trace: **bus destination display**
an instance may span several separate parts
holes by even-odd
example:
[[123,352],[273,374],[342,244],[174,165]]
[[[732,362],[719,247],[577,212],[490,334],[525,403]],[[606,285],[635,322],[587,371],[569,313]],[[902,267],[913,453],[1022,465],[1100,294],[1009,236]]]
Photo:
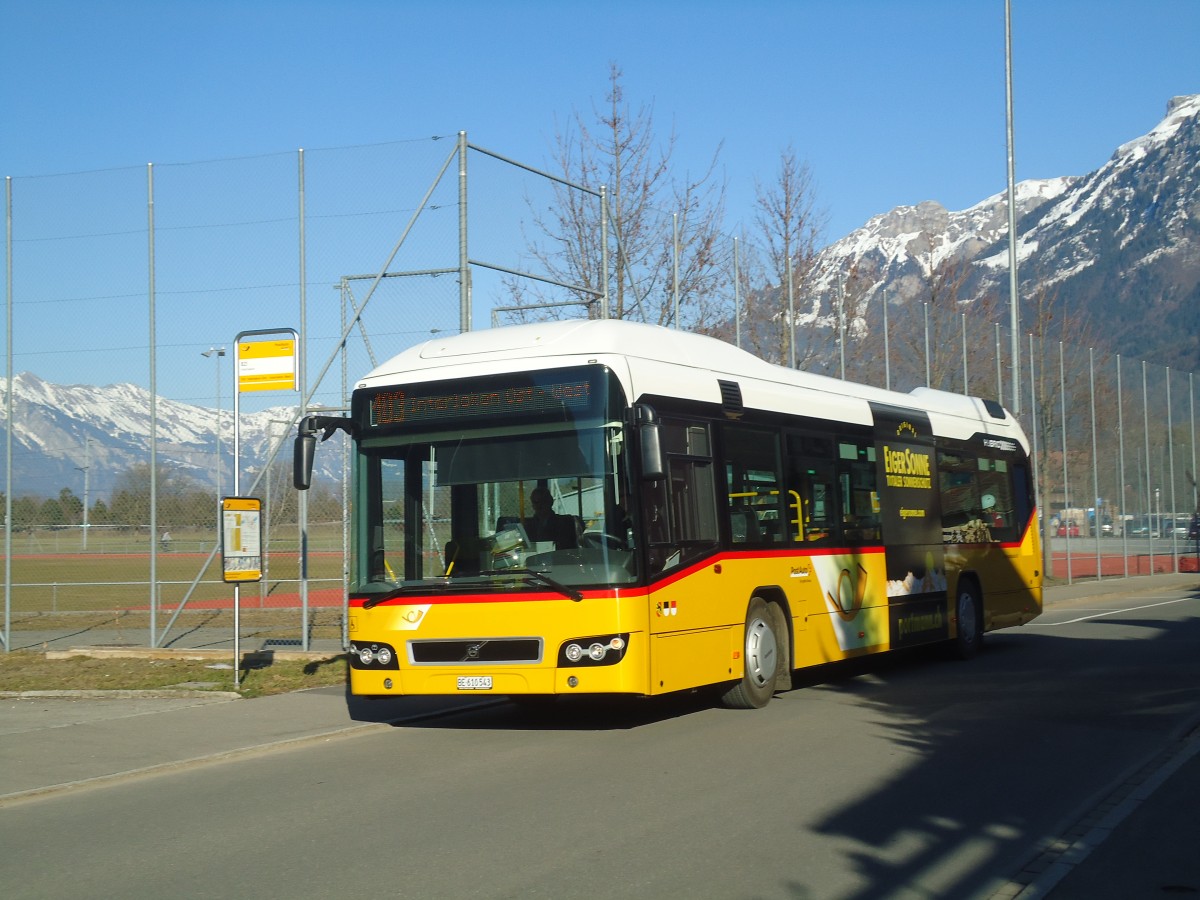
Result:
[[585,379],[534,384],[490,386],[476,390],[429,392],[425,388],[384,390],[372,396],[370,404],[370,423],[372,427],[406,424],[430,423],[445,419],[500,417],[565,410],[584,411],[591,406],[591,384]]

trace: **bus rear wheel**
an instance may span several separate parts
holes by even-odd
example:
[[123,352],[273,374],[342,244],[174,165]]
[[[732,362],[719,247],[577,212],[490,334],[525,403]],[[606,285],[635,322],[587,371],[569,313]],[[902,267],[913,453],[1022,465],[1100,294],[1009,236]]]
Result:
[[754,597],[750,603],[747,614],[743,652],[744,660],[744,673],[741,680],[728,689],[722,696],[723,703],[731,708],[750,709],[762,708],[769,702],[775,692],[783,638],[779,630],[780,617],[775,614],[774,607],[759,597]]

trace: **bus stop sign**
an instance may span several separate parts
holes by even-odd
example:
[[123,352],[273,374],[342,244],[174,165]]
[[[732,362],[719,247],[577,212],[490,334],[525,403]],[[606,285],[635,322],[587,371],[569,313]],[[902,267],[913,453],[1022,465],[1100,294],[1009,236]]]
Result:
[[235,497],[224,497],[222,501],[222,568],[224,581],[236,583],[260,581],[262,577],[261,500],[257,498]]

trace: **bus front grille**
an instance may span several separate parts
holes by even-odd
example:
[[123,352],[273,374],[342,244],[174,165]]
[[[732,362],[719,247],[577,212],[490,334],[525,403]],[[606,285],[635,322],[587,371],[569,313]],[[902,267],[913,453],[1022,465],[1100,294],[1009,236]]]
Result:
[[518,664],[539,663],[542,658],[542,642],[540,638],[479,638],[466,639],[409,641],[408,648],[410,662],[414,665],[478,664],[496,664],[501,663]]

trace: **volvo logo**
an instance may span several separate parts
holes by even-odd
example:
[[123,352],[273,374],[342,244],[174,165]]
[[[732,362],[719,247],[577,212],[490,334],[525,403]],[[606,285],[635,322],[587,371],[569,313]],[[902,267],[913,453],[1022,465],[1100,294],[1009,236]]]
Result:
[[473,660],[477,660],[479,657],[482,645],[479,643],[468,645],[466,653],[467,658]]

